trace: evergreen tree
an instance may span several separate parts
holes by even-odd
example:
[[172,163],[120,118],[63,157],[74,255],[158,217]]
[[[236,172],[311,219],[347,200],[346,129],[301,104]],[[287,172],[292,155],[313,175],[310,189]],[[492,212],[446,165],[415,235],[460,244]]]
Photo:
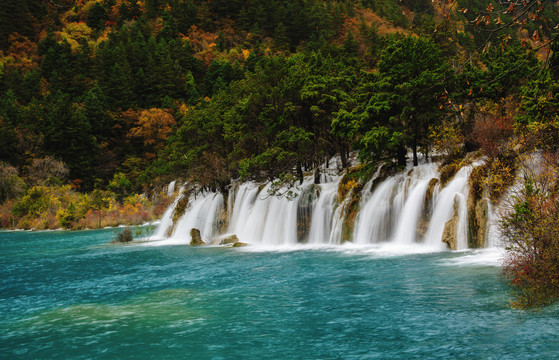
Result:
[[146,14],[148,18],[155,18],[159,16],[160,14],[161,9],[163,5],[163,0],[146,0],[145,2]]
[[70,96],[59,92],[55,92],[45,99],[49,106],[45,109],[44,122],[42,132],[45,136],[45,151],[50,154],[66,163],[70,170],[70,178],[83,180],[86,188],[91,188],[95,175],[93,169],[97,151],[97,145],[94,140],[92,127],[85,116],[83,111],[77,108],[72,102]]
[[178,26],[176,21],[172,15],[166,9],[162,15],[163,25],[163,29],[157,34],[160,39],[170,40],[178,36]]
[[87,121],[95,130],[98,141],[103,142],[108,141],[111,135],[111,120],[107,113],[107,101],[101,88],[97,84],[87,92],[84,97],[84,105],[83,112]]
[[106,8],[99,2],[95,2],[95,3],[91,8],[87,14],[86,23],[89,27],[93,29],[100,30],[104,29],[106,21],[109,19]]

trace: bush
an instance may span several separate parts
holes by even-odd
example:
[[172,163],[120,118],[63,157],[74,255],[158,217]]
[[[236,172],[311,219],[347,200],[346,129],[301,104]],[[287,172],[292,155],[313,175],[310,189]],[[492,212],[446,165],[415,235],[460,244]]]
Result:
[[505,145],[513,134],[514,121],[512,117],[508,116],[499,116],[482,112],[476,113],[472,134],[474,140],[488,157],[493,158],[499,155]]
[[514,182],[516,178],[517,166],[517,158],[515,154],[510,152],[503,152],[490,164],[490,174],[488,180],[490,198],[493,202],[497,202],[502,197],[505,192]]
[[522,308],[535,308],[547,305],[559,300],[559,160],[559,155],[546,155],[539,161],[533,162],[524,169],[525,179],[522,187],[508,204],[506,213],[502,215],[501,229],[507,252],[503,266],[503,273],[513,289],[514,295],[512,306]]
[[129,228],[125,228],[125,229],[117,233],[116,239],[115,242],[122,243],[127,243],[132,241],[133,239],[133,234],[131,229]]
[[490,168],[489,164],[484,164],[473,169],[470,175],[469,181],[470,189],[470,195],[473,199],[477,200],[482,198],[485,185],[487,181],[487,174]]
[[69,173],[68,167],[61,161],[57,160],[50,156],[42,158],[36,158],[32,160],[30,165],[26,167],[26,171],[28,180],[32,185],[60,185],[64,183]]
[[8,200],[16,199],[24,192],[25,188],[25,184],[19,176],[16,168],[4,162],[0,162],[0,204]]

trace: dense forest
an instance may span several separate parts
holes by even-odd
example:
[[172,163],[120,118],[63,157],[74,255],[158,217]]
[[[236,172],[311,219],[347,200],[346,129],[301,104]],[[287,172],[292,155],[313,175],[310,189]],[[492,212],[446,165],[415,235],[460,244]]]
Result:
[[[296,185],[307,174],[318,174],[328,158],[338,156],[344,169],[356,153],[361,164],[355,176],[366,177],[381,163],[396,170],[411,160],[416,166],[420,157],[436,157],[444,164],[457,166],[466,153],[476,152],[489,160],[474,175],[473,190],[486,186],[495,200],[514,180],[521,155],[536,151],[556,155],[559,138],[559,78],[558,7],[556,1],[507,2],[488,0],[377,0],[373,1],[265,0],[5,0],[0,8],[0,218],[3,228],[101,227],[101,209],[114,211],[113,220],[102,225],[119,223],[121,214],[129,214],[126,221],[137,222],[158,215],[166,202],[156,191],[173,179],[184,179],[208,189],[226,192],[231,180],[277,181],[282,185]],[[149,215],[154,203],[159,210]],[[539,194],[528,190],[527,197]]]

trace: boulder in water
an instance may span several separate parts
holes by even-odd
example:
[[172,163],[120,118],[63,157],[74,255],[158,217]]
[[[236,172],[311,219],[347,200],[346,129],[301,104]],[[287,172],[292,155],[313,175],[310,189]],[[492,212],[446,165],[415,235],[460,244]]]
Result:
[[222,244],[220,245],[233,244],[238,243],[239,241],[238,237],[235,235],[231,235],[222,239],[220,243]]
[[249,245],[247,244],[242,242],[236,241],[238,242],[233,243],[233,247],[243,247]]
[[192,246],[196,246],[205,245],[205,244],[201,237],[200,230],[195,228],[192,228],[190,232],[191,238],[190,245]]

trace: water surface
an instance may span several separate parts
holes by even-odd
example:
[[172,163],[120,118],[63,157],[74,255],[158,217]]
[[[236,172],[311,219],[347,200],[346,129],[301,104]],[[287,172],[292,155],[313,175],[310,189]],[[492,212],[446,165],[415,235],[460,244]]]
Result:
[[554,358],[559,350],[559,307],[555,306],[536,312],[524,312],[507,308],[508,290],[500,278],[493,253],[477,252],[398,253],[367,247],[340,246],[317,248],[272,249],[172,246],[109,245],[114,230],[75,232],[0,232],[0,354],[0,358],[13,359],[347,359],[394,359],[427,358],[500,359]]

